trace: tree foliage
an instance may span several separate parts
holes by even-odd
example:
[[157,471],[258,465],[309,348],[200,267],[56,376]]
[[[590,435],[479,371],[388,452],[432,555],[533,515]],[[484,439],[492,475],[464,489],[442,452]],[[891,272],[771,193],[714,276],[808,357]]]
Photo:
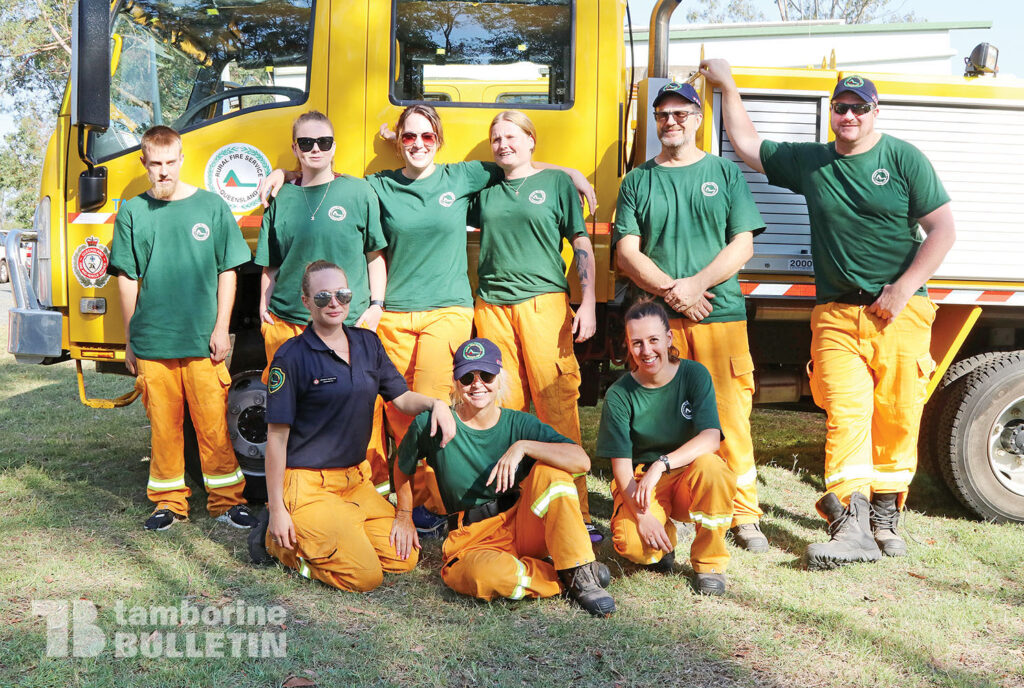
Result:
[[20,115],[43,106],[55,109],[70,71],[71,37],[71,12],[74,0],[5,0],[0,6],[0,96],[5,106]]
[[711,24],[733,22],[755,22],[766,21],[767,17],[762,10],[758,8],[753,0],[706,0],[686,13],[688,23]]
[[892,0],[773,0],[780,19],[786,21],[822,19],[841,19],[848,24],[879,22],[909,21],[915,18],[913,13],[900,10],[903,3]]
[[0,142],[0,228],[30,228],[37,199],[41,161],[51,129],[38,115],[28,114],[21,118],[16,129],[7,134]]

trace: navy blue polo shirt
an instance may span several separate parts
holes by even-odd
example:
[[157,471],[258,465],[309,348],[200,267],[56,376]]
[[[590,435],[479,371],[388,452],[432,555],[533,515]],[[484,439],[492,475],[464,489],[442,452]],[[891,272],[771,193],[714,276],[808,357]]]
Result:
[[377,335],[367,329],[343,327],[349,342],[351,366],[342,359],[318,337],[311,325],[301,334],[285,342],[277,351],[269,374],[269,391],[266,415],[267,423],[290,425],[286,465],[291,468],[326,469],[352,467],[363,461],[371,433],[375,399],[378,394],[390,401],[408,391],[407,384],[388,357]]

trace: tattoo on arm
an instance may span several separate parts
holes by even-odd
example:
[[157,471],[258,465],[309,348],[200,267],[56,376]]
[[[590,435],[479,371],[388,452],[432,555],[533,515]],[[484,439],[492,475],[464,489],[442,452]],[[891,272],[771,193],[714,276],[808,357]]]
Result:
[[589,256],[588,252],[582,249],[574,249],[574,254],[577,266],[578,275],[581,286],[586,286],[588,282],[589,277],[587,269],[587,261]]

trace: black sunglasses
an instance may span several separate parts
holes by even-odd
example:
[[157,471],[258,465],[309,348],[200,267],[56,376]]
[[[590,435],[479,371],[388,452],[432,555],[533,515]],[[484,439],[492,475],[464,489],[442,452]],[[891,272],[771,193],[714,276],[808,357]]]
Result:
[[300,151],[305,152],[310,152],[315,144],[319,147],[320,151],[328,151],[334,146],[334,136],[323,136],[318,138],[306,137],[299,137],[295,139],[296,144]]
[[346,287],[333,292],[329,291],[322,291],[315,294],[311,297],[314,303],[318,308],[324,308],[330,304],[332,297],[337,300],[339,305],[345,305],[351,302],[352,298],[352,291]]
[[495,379],[497,375],[493,373],[481,371],[470,371],[457,378],[461,385],[468,386],[472,384],[478,375],[484,384],[491,384]]
[[871,103],[865,103],[855,104],[839,102],[831,102],[831,108],[834,113],[841,116],[852,110],[855,115],[862,116],[876,108],[875,104]]
[[676,121],[680,123],[685,123],[688,118],[700,116],[701,112],[694,112],[683,110],[664,110],[660,111],[655,111],[654,116],[657,122],[664,123],[671,117]]

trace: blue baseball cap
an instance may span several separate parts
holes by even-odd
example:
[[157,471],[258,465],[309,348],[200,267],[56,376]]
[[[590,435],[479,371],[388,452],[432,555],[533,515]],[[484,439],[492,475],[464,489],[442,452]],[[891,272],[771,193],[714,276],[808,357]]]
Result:
[[485,338],[474,338],[459,346],[453,358],[453,375],[456,379],[467,372],[478,371],[496,374],[500,373],[502,369],[501,351],[496,344]]
[[839,80],[832,95],[833,99],[843,93],[849,92],[854,94],[861,98],[865,103],[872,103],[877,105],[879,100],[877,89],[871,80],[858,75],[851,75]]
[[662,100],[669,95],[676,95],[694,104],[699,108],[701,107],[701,100],[695,88],[690,83],[670,81],[659,89],[651,107],[657,107]]

